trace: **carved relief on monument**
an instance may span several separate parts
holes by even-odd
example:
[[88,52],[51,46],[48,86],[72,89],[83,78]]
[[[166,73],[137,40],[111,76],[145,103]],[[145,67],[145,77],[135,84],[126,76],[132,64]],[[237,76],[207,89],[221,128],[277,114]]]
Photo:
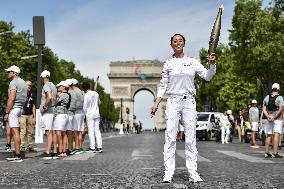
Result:
[[112,95],[115,96],[128,96],[129,92],[128,94],[128,87],[113,87],[112,90]]

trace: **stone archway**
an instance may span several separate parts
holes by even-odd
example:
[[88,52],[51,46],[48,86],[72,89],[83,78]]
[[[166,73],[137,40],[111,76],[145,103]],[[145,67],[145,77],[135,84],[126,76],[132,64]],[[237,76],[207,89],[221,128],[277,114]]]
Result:
[[[136,93],[142,90],[146,90],[153,94],[155,100],[157,96],[157,91],[160,82],[163,65],[160,61],[154,60],[137,60],[133,61],[116,61],[110,63],[110,73],[107,75],[110,81],[111,91],[111,96],[114,100],[115,107],[120,107],[122,103],[122,118],[124,123],[129,122],[133,127],[134,97]],[[165,128],[165,120],[164,116],[165,104],[166,100],[162,100],[159,108],[154,118],[154,124],[157,129],[161,129]],[[126,108],[129,108],[129,114],[126,113]],[[150,111],[151,106],[148,110]],[[149,114],[149,112],[146,113]]]

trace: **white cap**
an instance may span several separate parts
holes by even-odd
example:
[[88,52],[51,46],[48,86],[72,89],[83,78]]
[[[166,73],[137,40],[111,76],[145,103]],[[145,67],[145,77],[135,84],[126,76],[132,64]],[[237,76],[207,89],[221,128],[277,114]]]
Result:
[[257,104],[257,100],[253,99],[251,103],[253,104]]
[[73,78],[71,79],[72,81],[73,86],[74,85],[78,84],[78,80]]
[[41,73],[40,77],[44,78],[49,77],[50,77],[50,72],[46,70],[45,70]]
[[73,84],[73,83],[72,79],[66,79],[65,81],[67,82],[69,86]]
[[232,112],[231,110],[227,110],[227,114],[230,114],[231,116]]
[[272,86],[272,89],[275,89],[280,90],[280,85],[278,83],[274,83]]
[[68,87],[69,86],[67,82],[65,81],[61,81],[60,83],[55,86],[59,87],[61,86]]
[[20,71],[19,67],[18,67],[14,65],[12,66],[7,69],[5,69],[6,72],[10,72],[11,71],[15,72],[19,74],[20,72]]

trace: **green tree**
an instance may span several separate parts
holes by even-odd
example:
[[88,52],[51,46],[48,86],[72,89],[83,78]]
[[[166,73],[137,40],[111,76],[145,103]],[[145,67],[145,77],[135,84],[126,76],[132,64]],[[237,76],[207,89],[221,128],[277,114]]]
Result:
[[[35,81],[37,76],[37,58],[21,59],[21,57],[33,55],[37,54],[37,50],[33,44],[32,36],[29,31],[22,31],[18,33],[11,32],[0,36],[0,76],[1,80],[0,85],[1,88],[0,93],[0,97],[1,99],[0,104],[5,105],[7,97],[7,92],[9,81],[7,78],[7,74],[3,70],[13,65],[17,65],[21,70],[20,77],[27,80]],[[43,49],[43,69],[48,69],[51,73],[51,81],[56,84],[63,80],[65,80],[68,78],[76,78],[81,84],[84,80],[90,83],[93,88],[94,86],[94,82],[93,78],[89,78],[82,75],[79,70],[75,70],[75,65],[73,62],[64,60],[65,59],[59,59],[57,55],[49,48],[46,45]],[[101,100],[100,110],[103,117],[110,121],[115,122],[118,120],[119,114],[119,110],[114,107],[113,101],[110,97],[110,95],[105,92],[103,87],[99,84],[98,90]],[[4,21],[0,21],[0,33],[7,31],[12,31],[14,27],[12,23],[8,23]],[[37,82],[33,82],[35,88]]]
[[[261,102],[270,89],[272,83],[277,82],[283,86],[284,82],[284,61],[283,57],[284,47],[284,23],[283,10],[284,0],[274,0],[269,7],[262,9],[262,1],[258,0],[237,0],[232,21],[232,29],[230,30],[229,45],[219,45],[217,52],[217,72],[213,79],[210,83],[198,80],[199,86],[198,93],[198,97],[204,105],[204,101],[210,101],[213,106],[213,110],[223,111],[225,109],[230,109],[235,110],[242,109],[250,100],[254,98]],[[207,52],[203,48],[200,52],[200,57],[204,66],[206,61]],[[198,108],[202,110],[202,105],[199,103]]]

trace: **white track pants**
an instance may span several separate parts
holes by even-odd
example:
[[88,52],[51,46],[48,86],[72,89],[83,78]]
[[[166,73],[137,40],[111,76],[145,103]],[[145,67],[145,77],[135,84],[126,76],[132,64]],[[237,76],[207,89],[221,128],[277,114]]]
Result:
[[167,101],[166,112],[166,128],[165,135],[164,154],[164,158],[165,174],[173,175],[175,170],[175,159],[176,143],[176,139],[178,128],[180,118],[181,122],[184,127],[185,137],[185,148],[186,166],[190,175],[196,174],[197,168],[197,154],[198,152],[196,146],[196,119],[197,115],[196,108],[196,104],[194,99],[183,99],[179,98],[169,97]]
[[88,134],[90,143],[90,147],[91,149],[95,149],[96,144],[97,146],[97,148],[102,148],[102,140],[101,133],[99,128],[100,118],[91,119],[87,118]]
[[227,126],[222,126],[221,129],[221,141],[222,143],[227,142],[228,142],[230,134],[230,128]]

